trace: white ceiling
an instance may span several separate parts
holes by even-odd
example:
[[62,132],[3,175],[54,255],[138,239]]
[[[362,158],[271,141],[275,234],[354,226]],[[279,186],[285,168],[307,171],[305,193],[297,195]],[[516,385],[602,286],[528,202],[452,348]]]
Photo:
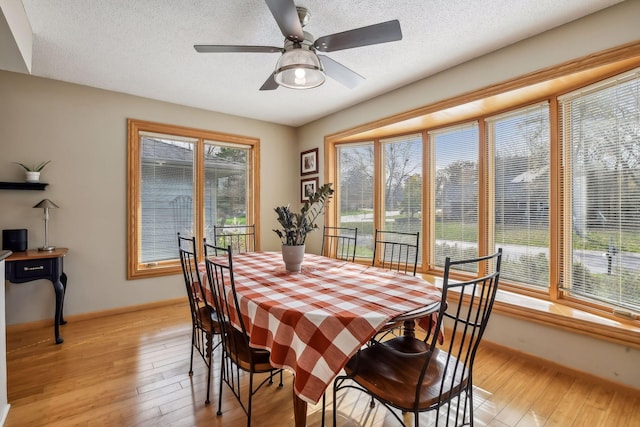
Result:
[[400,41],[325,54],[363,76],[367,81],[352,91],[330,79],[318,88],[300,91],[281,87],[273,91],[258,91],[260,87],[274,69],[279,53],[218,53],[198,54],[193,48],[193,44],[283,45],[283,37],[265,2],[261,0],[22,0],[33,32],[33,75],[131,94],[175,103],[293,126],[299,126],[471,59],[615,4],[618,0],[329,0],[297,0],[297,4],[309,8],[312,19],[304,29],[317,37],[394,19],[400,20],[403,37]]

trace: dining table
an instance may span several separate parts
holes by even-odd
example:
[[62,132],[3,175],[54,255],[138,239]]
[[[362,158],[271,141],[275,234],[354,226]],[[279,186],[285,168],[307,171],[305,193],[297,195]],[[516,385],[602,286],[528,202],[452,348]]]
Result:
[[[285,270],[281,252],[259,252],[233,253],[232,258],[235,287],[240,309],[252,347],[269,350],[271,366],[293,372],[293,399],[295,426],[306,426],[307,403],[316,404],[351,357],[380,331],[398,321],[404,321],[407,326],[413,325],[413,320],[426,329],[435,325],[433,318],[440,305],[441,290],[421,277],[409,275],[372,266],[306,253],[301,270],[295,273]],[[201,262],[200,267],[204,274],[205,266]]]

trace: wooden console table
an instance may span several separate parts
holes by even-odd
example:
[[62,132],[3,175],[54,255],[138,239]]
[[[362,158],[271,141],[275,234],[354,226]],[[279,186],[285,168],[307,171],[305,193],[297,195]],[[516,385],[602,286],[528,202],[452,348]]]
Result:
[[63,270],[63,258],[68,252],[68,248],[57,248],[51,251],[28,250],[23,252],[15,252],[6,259],[5,279],[13,283],[23,283],[41,279],[49,280],[53,285],[56,299],[54,321],[55,341],[57,345],[64,341],[59,332],[59,326],[67,323],[63,317],[63,307],[67,281],[67,277]]

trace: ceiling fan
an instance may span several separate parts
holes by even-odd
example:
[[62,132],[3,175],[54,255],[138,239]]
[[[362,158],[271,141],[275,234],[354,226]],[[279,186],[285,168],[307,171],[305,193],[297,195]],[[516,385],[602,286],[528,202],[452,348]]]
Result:
[[315,52],[330,52],[400,40],[402,36],[399,20],[394,20],[324,36],[316,39],[302,28],[308,23],[310,16],[306,8],[296,6],[292,0],[265,0],[281,31],[285,38],[284,47],[235,45],[194,45],[195,50],[200,53],[271,53],[278,52],[282,54],[277,63],[275,70],[263,84],[259,90],[273,90],[281,86],[297,89],[307,89],[319,86],[325,81],[325,74],[349,88],[354,88],[365,80],[364,77],[325,55],[319,55]]

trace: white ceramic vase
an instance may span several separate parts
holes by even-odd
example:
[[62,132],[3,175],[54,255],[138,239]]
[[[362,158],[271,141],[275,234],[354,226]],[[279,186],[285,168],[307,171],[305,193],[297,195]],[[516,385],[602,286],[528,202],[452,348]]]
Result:
[[299,272],[301,269],[301,265],[303,261],[305,249],[305,245],[298,245],[294,246],[282,245],[282,255],[286,270],[292,272]]
[[40,172],[32,171],[26,171],[26,182],[31,183],[38,183],[40,178]]

